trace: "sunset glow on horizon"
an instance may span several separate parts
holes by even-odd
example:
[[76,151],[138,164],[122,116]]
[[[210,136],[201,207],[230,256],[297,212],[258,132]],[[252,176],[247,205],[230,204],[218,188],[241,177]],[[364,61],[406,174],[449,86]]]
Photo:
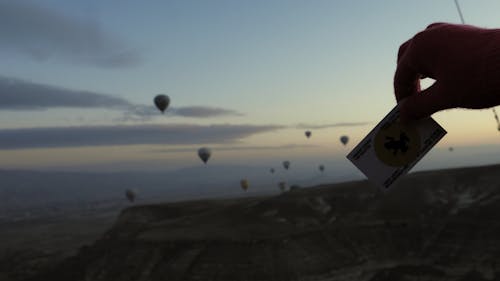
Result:
[[[160,1],[153,3],[122,1],[119,5],[95,0],[71,3],[61,0],[49,0],[44,2],[26,1],[4,2],[0,5],[0,35],[4,38],[0,44],[0,99],[0,136],[14,141],[0,141],[0,169],[84,170],[101,171],[178,169],[202,164],[196,156],[197,147],[208,146],[214,150],[213,165],[269,165],[280,162],[286,157],[307,163],[313,159],[348,166],[345,156],[396,104],[392,84],[399,45],[433,22],[460,22],[453,1],[388,1],[381,5],[373,1],[354,3],[350,1],[209,1]],[[500,145],[498,132],[491,110],[452,109],[437,113],[433,116],[449,133],[435,148],[443,150],[451,146],[466,149]],[[496,1],[464,1],[460,2],[467,23],[483,27],[500,28],[500,3]],[[159,93],[170,95],[171,103],[165,115],[159,114],[151,101]],[[85,127],[90,138],[64,141],[70,134],[76,135]],[[22,129],[27,139],[19,140],[8,131]],[[142,134],[164,129],[165,134],[154,138]],[[349,145],[344,146],[338,141],[341,135],[350,135]],[[127,125],[120,138],[112,131]],[[309,140],[303,134],[308,128],[313,132]],[[483,164],[479,156],[470,165]],[[34,22],[18,20],[30,16]]]

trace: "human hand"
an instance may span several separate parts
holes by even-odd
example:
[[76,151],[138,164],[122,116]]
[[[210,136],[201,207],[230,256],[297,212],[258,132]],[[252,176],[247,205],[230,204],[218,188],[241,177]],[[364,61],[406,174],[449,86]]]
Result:
[[[500,29],[486,29],[465,25],[441,23],[433,23],[399,47],[397,68],[394,78],[394,87],[396,98],[400,106],[400,114],[403,121],[414,120],[429,116],[434,113],[441,110],[458,107],[478,109],[490,107],[500,104]],[[424,90],[420,91],[420,80],[423,76],[436,80],[435,84]]]

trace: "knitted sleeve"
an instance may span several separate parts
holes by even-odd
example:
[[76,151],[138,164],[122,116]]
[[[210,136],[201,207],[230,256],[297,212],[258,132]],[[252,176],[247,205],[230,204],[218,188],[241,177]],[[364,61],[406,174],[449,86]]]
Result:
[[500,29],[492,29],[487,32],[488,42],[484,48],[484,52],[483,61],[481,62],[482,66],[480,72],[482,88],[485,94],[484,98],[491,99],[491,103],[496,105],[500,104]]

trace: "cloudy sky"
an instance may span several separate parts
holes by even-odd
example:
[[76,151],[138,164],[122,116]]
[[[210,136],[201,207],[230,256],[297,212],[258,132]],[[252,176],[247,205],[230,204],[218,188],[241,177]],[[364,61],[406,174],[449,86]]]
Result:
[[[399,45],[434,21],[459,23],[459,18],[453,1],[413,1],[387,0],[382,5],[377,1],[318,0],[186,1],[67,1],[63,0],[21,1],[0,0],[0,160],[0,168],[102,169],[107,168],[151,169],[159,166],[170,169],[199,164],[194,153],[198,147],[207,146],[214,148],[214,163],[259,164],[280,163],[284,158],[342,162],[349,149],[340,145],[339,137],[345,134],[351,137],[350,146],[356,144],[395,104],[392,81]],[[466,149],[496,145],[499,137],[491,111],[449,110],[433,116],[449,133],[437,148],[457,147]],[[485,27],[500,27],[500,2],[461,0],[462,8],[467,23]],[[165,115],[159,114],[151,100],[159,93],[169,94],[172,103]],[[312,130],[313,136],[308,140],[303,136],[306,129]]]

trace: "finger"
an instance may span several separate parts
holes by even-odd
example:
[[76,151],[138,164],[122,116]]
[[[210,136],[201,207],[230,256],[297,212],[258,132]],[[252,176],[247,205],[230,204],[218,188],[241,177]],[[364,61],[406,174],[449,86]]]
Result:
[[412,39],[408,40],[402,44],[399,48],[398,52],[397,61],[399,63],[401,59],[404,55],[405,54],[408,47],[411,41],[411,40]]
[[419,78],[420,76],[415,69],[406,63],[402,62],[398,64],[394,77],[394,88],[396,100],[399,102],[403,99],[418,93],[419,89]]
[[453,105],[447,99],[445,95],[441,92],[442,88],[441,84],[437,82],[425,90],[417,94],[407,97],[403,103],[401,103],[400,114],[402,122],[408,122],[414,120],[416,120],[430,116],[434,113],[441,110],[446,109],[453,107]]
[[405,98],[420,92],[420,79],[428,77],[434,78],[435,76],[429,70],[428,61],[425,53],[428,51],[427,43],[425,39],[425,35],[422,31],[415,36],[401,45],[398,54],[398,63],[394,78],[394,88],[396,99],[398,102]]
[[[412,39],[405,41],[399,48],[398,55],[398,62],[405,53],[408,48],[408,46],[412,40]],[[425,30],[438,27],[446,25],[450,25],[448,23],[440,22],[430,23],[425,29],[427,29]]]
[[427,29],[418,33],[411,39],[401,45],[398,52],[398,63],[394,78],[394,88],[396,99],[398,102],[405,98],[409,97],[420,92],[420,79],[426,77],[437,78],[435,74],[438,69],[433,65],[435,62],[436,51],[433,47],[433,42],[435,42],[437,37],[441,36],[436,29],[447,24],[443,23],[435,23],[430,25],[429,25]]

